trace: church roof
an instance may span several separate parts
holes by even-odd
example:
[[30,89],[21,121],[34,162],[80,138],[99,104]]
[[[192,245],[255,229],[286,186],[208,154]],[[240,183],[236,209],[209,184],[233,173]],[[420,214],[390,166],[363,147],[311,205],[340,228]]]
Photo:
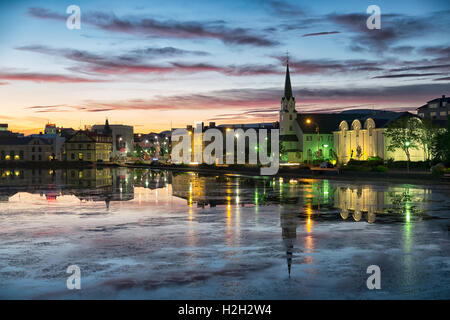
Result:
[[[328,134],[338,130],[339,126],[342,121],[348,121],[349,127],[354,120],[359,120],[363,126],[368,117],[374,120],[376,128],[383,128],[388,126],[393,121],[405,116],[416,116],[408,112],[378,111],[374,111],[370,114],[363,110],[356,110],[352,111],[348,111],[340,113],[329,114],[317,113],[311,113],[299,114],[297,117],[297,121],[304,133],[316,133],[316,126],[314,123],[317,123],[319,127],[319,133]],[[311,119],[313,123],[309,124],[305,123],[307,119]]]
[[293,97],[292,92],[292,88],[291,84],[289,68],[289,64],[287,64],[286,71],[285,85],[284,92],[284,98],[288,100],[292,97]]

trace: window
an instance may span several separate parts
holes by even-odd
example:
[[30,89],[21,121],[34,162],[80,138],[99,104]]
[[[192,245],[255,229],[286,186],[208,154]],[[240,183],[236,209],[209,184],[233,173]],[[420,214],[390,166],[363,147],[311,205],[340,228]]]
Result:
[[432,116],[436,116],[436,112],[431,112],[430,115]]
[[40,146],[38,149],[38,152],[42,152],[42,148]]
[[447,114],[447,112],[445,111],[443,111],[441,112],[440,113],[441,116],[446,116]]
[[38,158],[39,161],[43,160],[42,159],[42,155],[39,155]]
[[35,147],[33,146],[32,148],[32,152],[35,152]]
[[289,126],[289,130],[292,131],[292,126]]
[[292,115],[290,115],[289,118],[289,120],[292,120]]
[[91,154],[89,151],[87,154],[87,159],[90,160],[91,160]]
[[73,153],[71,153],[71,160],[75,160],[75,154]]
[[35,155],[32,155],[32,161],[35,161]]
[[308,154],[308,158],[311,158],[312,157],[312,153],[311,149],[308,149],[307,154]]

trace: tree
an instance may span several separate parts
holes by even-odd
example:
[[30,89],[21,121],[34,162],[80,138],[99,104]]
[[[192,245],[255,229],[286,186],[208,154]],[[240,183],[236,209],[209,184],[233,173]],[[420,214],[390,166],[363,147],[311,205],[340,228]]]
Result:
[[420,119],[413,117],[404,117],[392,122],[388,127],[384,133],[385,137],[389,138],[389,144],[387,147],[387,151],[394,151],[397,149],[401,149],[405,154],[407,158],[407,167],[408,173],[410,166],[410,150],[418,148],[420,142],[418,126],[420,122]]
[[435,146],[434,153],[437,157],[438,158],[447,163],[450,163],[450,117],[448,117],[447,122],[447,128],[439,133],[435,136]]
[[436,137],[439,132],[439,127],[433,123],[431,119],[427,118],[422,119],[419,132],[419,141],[423,146],[425,157],[430,162],[432,154],[435,149],[434,145],[436,142]]
[[135,143],[134,155],[138,158],[143,158],[144,152],[143,148],[141,147],[139,143],[137,143],[136,145]]

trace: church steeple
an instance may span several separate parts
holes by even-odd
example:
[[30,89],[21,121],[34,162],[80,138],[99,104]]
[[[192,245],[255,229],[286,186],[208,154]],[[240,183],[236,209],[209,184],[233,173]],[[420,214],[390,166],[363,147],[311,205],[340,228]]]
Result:
[[289,62],[287,62],[286,73],[285,83],[284,94],[284,98],[288,100],[292,97],[292,90],[290,77],[289,66]]

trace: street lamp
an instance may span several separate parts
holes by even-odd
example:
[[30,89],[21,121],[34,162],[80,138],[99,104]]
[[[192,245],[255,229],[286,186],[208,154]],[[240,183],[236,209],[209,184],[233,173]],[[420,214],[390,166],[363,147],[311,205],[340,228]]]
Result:
[[306,120],[306,124],[314,124],[316,126],[317,138],[317,158],[319,158],[319,153],[320,155],[319,148],[320,140],[319,129],[319,125],[315,122],[308,118]]

